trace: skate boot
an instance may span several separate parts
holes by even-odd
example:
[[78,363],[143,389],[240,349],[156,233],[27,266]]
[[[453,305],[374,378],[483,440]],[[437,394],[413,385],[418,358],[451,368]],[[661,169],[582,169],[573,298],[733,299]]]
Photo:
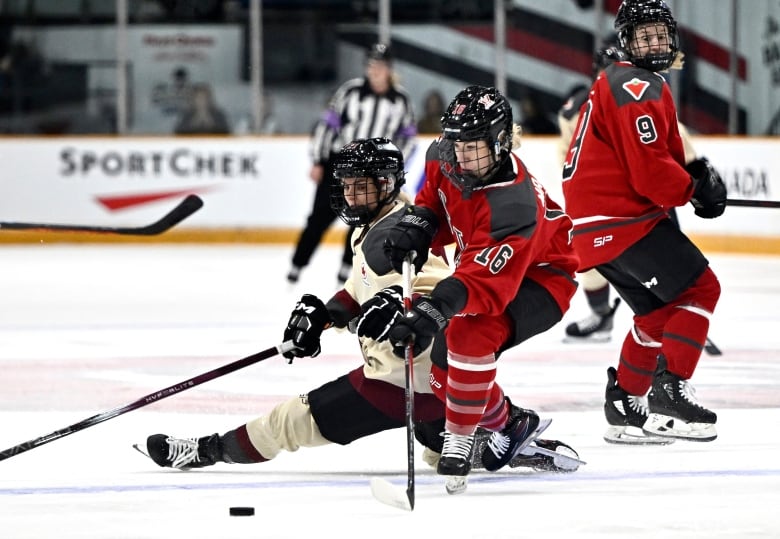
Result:
[[601,314],[594,312],[584,319],[570,324],[566,327],[565,331],[566,335],[565,342],[607,342],[611,340],[611,332],[613,328],[614,318],[615,311],[620,303],[620,298],[615,298],[613,305],[606,314]]
[[148,437],[146,446],[148,453],[144,453],[138,446],[133,446],[150,458],[161,467],[168,467],[180,469],[198,468],[212,465],[223,460],[222,455],[222,444],[219,435],[215,434],[199,438],[179,439],[162,434],[156,434]]
[[646,433],[643,429],[649,415],[646,397],[630,395],[618,385],[616,369],[611,366],[608,370],[608,382],[605,394],[604,413],[610,426],[604,435],[604,440],[609,443],[641,445],[665,445],[673,442],[672,439]]
[[667,370],[665,358],[659,355],[659,363],[648,398],[648,404],[650,411],[649,418],[643,428],[646,432],[655,435],[692,441],[711,441],[717,438],[715,427],[718,415],[697,403],[695,396],[695,391],[690,382]]
[[489,471],[496,471],[508,463],[521,451],[538,437],[549,425],[552,420],[546,419],[542,421],[534,411],[523,409],[513,405],[507,396],[505,397],[510,408],[509,417],[506,426],[500,431],[492,433],[488,442],[482,453],[481,458],[484,468]]
[[444,442],[441,455],[438,462],[437,469],[437,474],[447,476],[446,485],[446,489],[449,494],[458,494],[464,492],[467,486],[467,477],[471,468],[471,462],[474,446],[475,435],[459,435],[445,431],[443,434],[444,438]]

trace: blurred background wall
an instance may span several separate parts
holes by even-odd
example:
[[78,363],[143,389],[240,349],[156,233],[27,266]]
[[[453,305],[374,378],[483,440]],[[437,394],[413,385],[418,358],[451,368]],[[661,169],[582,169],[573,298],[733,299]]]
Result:
[[[609,33],[620,0],[201,0],[0,0],[0,133],[29,134],[129,133],[134,134],[170,134],[192,85],[209,85],[216,103],[227,113],[231,133],[307,134],[334,89],[345,79],[361,75],[364,47],[383,38],[390,41],[396,54],[396,70],[421,116],[426,95],[437,90],[447,101],[467,83],[496,85],[505,90],[519,116],[527,101],[551,120],[572,88],[590,82],[592,52]],[[780,131],[780,3],[776,0],[669,0],[679,24],[686,67],[669,75],[683,122],[698,134],[777,135]]]

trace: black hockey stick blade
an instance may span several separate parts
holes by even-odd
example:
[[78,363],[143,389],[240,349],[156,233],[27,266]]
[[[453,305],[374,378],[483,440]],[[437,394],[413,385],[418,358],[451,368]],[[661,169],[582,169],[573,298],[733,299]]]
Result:
[[126,405],[92,416],[69,426],[9,448],[0,452],[0,461],[4,460],[56,440],[153,403],[191,388],[253,364],[286,352],[295,348],[291,341],[287,341],[281,344],[220,367],[152,393]]
[[780,208],[780,201],[764,200],[735,199],[734,199],[726,199],[726,206],[754,207],[775,208]]
[[137,227],[120,227],[77,225],[33,223],[11,222],[0,222],[0,230],[39,230],[73,232],[84,232],[123,235],[151,236],[160,234],[172,228],[197,211],[203,206],[203,200],[195,194],[190,194],[168,213],[157,221],[148,225]]
[[706,338],[704,349],[706,353],[712,356],[719,356],[723,355],[722,350],[708,337]]

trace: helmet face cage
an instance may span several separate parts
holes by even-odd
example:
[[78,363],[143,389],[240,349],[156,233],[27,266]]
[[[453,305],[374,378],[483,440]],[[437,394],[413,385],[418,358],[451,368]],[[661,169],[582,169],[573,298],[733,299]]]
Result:
[[[459,188],[467,193],[481,183],[490,180],[503,163],[507,160],[512,149],[512,110],[506,99],[494,88],[475,86],[470,86],[459,93],[450,104],[441,120],[443,131],[439,144],[440,166],[444,175]],[[459,161],[455,142],[484,141],[487,149],[465,152],[470,161]]]
[[[382,138],[356,140],[343,147],[333,161],[334,177],[331,188],[330,206],[345,224],[352,226],[364,226],[369,224],[380,212],[384,206],[393,202],[405,182],[403,156],[401,152],[389,139]],[[350,203],[345,195],[345,190],[349,190]]]
[[[621,46],[628,55],[628,59],[636,66],[655,72],[667,70],[671,67],[679,51],[679,40],[676,21],[673,17],[670,9],[663,0],[624,0],[620,6],[615,21],[615,29],[618,35]],[[638,25],[657,23],[665,24],[668,34],[669,52],[654,54],[635,55],[631,48],[631,43],[634,38]]]

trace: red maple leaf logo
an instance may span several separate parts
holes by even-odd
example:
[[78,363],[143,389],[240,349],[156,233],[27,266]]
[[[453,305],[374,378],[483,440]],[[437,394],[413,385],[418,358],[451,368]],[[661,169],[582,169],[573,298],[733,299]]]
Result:
[[650,85],[649,82],[640,80],[635,78],[623,84],[623,87],[635,100],[639,101],[642,97],[645,92]]

